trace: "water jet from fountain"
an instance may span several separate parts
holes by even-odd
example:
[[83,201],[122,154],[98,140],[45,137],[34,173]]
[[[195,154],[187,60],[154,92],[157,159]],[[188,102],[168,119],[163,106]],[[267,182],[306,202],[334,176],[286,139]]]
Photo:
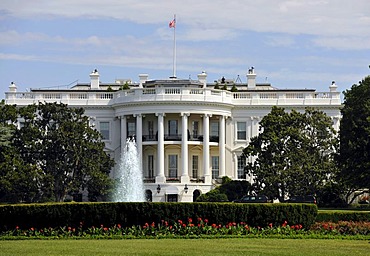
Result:
[[127,139],[121,155],[117,177],[117,182],[113,198],[114,202],[145,202],[145,197],[143,179],[143,175],[141,165],[140,156],[139,156],[136,143],[134,139]]

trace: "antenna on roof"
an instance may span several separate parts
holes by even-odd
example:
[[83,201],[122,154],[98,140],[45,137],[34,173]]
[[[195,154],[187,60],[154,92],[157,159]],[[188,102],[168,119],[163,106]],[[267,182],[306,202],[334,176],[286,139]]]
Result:
[[237,75],[237,77],[235,81],[235,83],[239,83],[237,82],[242,83],[241,79],[239,75]]

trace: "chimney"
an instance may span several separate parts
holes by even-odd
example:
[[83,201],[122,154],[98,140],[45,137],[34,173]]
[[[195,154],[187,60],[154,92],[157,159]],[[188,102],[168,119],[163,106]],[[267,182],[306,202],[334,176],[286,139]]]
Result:
[[254,67],[252,67],[248,70],[247,79],[247,83],[248,89],[255,89],[256,87],[256,75],[254,71]]
[[140,80],[139,88],[143,88],[143,84],[148,80],[149,75],[147,74],[139,74],[139,82]]
[[10,82],[12,83],[9,85],[9,92],[15,92],[13,93],[17,92],[17,87],[15,83],[14,82]]
[[90,89],[94,90],[98,90],[99,88],[100,83],[99,80],[99,74],[97,69],[95,69],[90,75],[91,82]]
[[330,92],[337,92],[337,87],[338,87],[335,83],[335,81],[332,81],[332,84],[329,86]]
[[198,74],[198,78],[199,82],[203,84],[203,88],[206,88],[207,84],[207,73],[204,71],[203,70],[201,74]]

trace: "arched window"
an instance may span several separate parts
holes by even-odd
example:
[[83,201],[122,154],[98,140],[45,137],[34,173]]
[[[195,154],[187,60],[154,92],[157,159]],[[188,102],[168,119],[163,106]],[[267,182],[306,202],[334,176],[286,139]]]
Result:
[[194,190],[193,195],[193,202],[196,202],[196,200],[201,194],[202,193],[198,190]]
[[145,193],[145,197],[147,202],[152,202],[152,191],[150,190],[146,190]]

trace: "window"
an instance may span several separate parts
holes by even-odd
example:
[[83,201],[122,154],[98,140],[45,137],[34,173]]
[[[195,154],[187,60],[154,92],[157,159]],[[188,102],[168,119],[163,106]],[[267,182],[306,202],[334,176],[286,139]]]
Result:
[[177,178],[178,159],[178,156],[176,155],[169,155],[168,158],[169,174],[169,178]]
[[213,142],[219,142],[219,123],[217,122],[211,122],[210,125],[210,141]]
[[110,140],[110,131],[109,126],[110,126],[109,122],[100,122],[99,128],[100,130],[101,135],[102,133],[102,139],[105,140]]
[[217,122],[211,122],[210,125],[210,136],[219,136],[219,123]]
[[127,137],[130,137],[135,136],[136,132],[136,125],[135,121],[131,121],[127,122]]
[[246,122],[237,122],[237,139],[240,140],[246,140]]
[[238,179],[245,179],[245,175],[244,170],[246,163],[246,158],[243,156],[238,156],[238,168],[237,166]]
[[192,138],[196,138],[194,139],[198,138],[199,124],[199,122],[197,121],[192,121]]
[[198,157],[197,155],[193,155],[192,158],[192,177],[194,178],[198,178]]
[[178,133],[178,125],[177,120],[169,120],[169,134],[170,136],[177,135]]
[[178,200],[178,195],[176,194],[168,194],[167,197],[167,202],[177,202]]
[[148,155],[148,178],[153,178],[154,176],[154,156],[152,155]]
[[218,178],[219,174],[219,157],[217,156],[212,156],[212,179],[214,179]]
[[154,139],[154,122],[152,121],[148,121],[148,132],[149,138],[150,140]]

